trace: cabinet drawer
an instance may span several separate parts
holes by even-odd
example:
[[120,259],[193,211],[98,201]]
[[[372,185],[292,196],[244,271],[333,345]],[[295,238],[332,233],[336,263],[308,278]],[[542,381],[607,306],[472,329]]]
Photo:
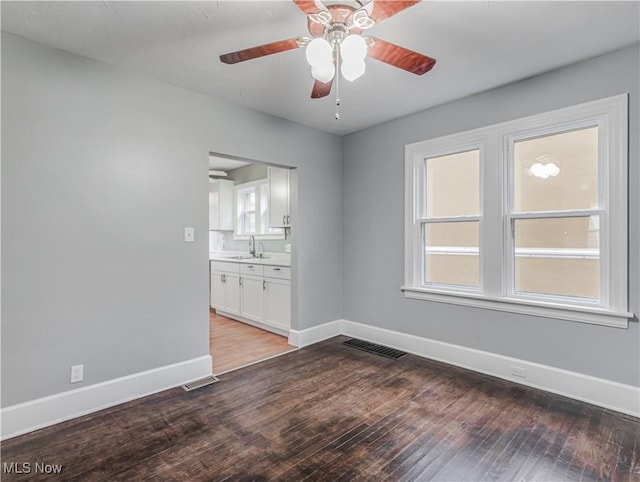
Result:
[[243,274],[255,275],[262,276],[263,274],[263,266],[259,264],[241,264],[240,267],[240,273]]
[[218,271],[234,273],[240,273],[240,268],[238,263],[230,262],[214,261],[210,262],[211,271]]
[[274,278],[284,279],[291,280],[291,267],[272,266],[268,266],[264,265],[264,276]]

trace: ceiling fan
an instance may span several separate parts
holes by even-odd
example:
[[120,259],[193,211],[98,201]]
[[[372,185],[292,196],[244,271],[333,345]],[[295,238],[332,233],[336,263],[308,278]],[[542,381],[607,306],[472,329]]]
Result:
[[[296,37],[221,55],[220,60],[228,65],[306,46],[306,58],[311,67],[311,73],[315,81],[310,98],[319,98],[327,96],[331,91],[334,80],[338,83],[340,77],[336,75],[338,65],[344,78],[351,81],[361,76],[365,70],[364,60],[367,56],[420,76],[432,69],[437,60],[372,36],[362,37],[362,32],[390,17],[418,3],[421,0],[372,0],[365,4],[358,2],[359,8],[341,4],[324,5],[321,0],[293,0],[297,7],[307,15],[307,26],[311,37]],[[340,116],[336,112],[336,120]]]

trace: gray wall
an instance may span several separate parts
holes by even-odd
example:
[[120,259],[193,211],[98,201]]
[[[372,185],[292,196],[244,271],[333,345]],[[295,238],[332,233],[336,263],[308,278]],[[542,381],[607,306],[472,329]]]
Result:
[[[3,33],[2,40],[2,407],[208,354],[208,155],[211,150],[298,168],[299,191],[296,238],[301,246],[294,260],[298,285],[294,285],[294,327],[304,328],[341,317],[342,303],[341,266],[341,141],[338,137],[162,83],[124,73],[109,66]],[[69,385],[69,365],[85,364],[85,382]],[[184,226],[195,226],[196,242],[188,245],[182,241]]]
[[350,135],[343,138],[343,170],[344,318],[359,322],[562,368],[633,385],[640,385],[639,333],[637,319],[626,329],[613,328],[407,299],[399,292],[403,281],[403,261],[404,145],[626,92],[630,93],[629,209],[630,227],[629,239],[630,311],[638,313],[640,309],[640,262],[638,248],[640,244],[640,179],[638,134],[639,130],[639,50],[636,46],[579,63],[533,78],[443,105]]

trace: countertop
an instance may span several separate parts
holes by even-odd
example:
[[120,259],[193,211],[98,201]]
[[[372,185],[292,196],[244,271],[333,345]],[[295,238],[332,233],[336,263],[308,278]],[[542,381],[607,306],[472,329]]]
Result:
[[216,261],[231,262],[247,264],[256,264],[276,266],[289,267],[291,266],[291,258],[290,254],[280,253],[264,253],[264,257],[260,257],[252,258],[248,253],[225,251],[220,251],[216,252],[211,252],[209,257],[210,261]]

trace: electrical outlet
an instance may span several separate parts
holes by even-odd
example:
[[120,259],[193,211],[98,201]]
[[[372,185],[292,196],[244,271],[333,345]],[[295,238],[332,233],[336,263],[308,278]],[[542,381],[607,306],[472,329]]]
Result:
[[185,227],[184,230],[184,242],[194,242],[194,228],[192,227]]
[[527,378],[527,370],[524,368],[515,366],[511,366],[511,375],[522,378]]
[[71,367],[70,383],[75,383],[83,381],[83,364],[72,366]]
[[287,253],[291,253],[291,245],[290,243],[286,243],[285,246],[285,252]]

